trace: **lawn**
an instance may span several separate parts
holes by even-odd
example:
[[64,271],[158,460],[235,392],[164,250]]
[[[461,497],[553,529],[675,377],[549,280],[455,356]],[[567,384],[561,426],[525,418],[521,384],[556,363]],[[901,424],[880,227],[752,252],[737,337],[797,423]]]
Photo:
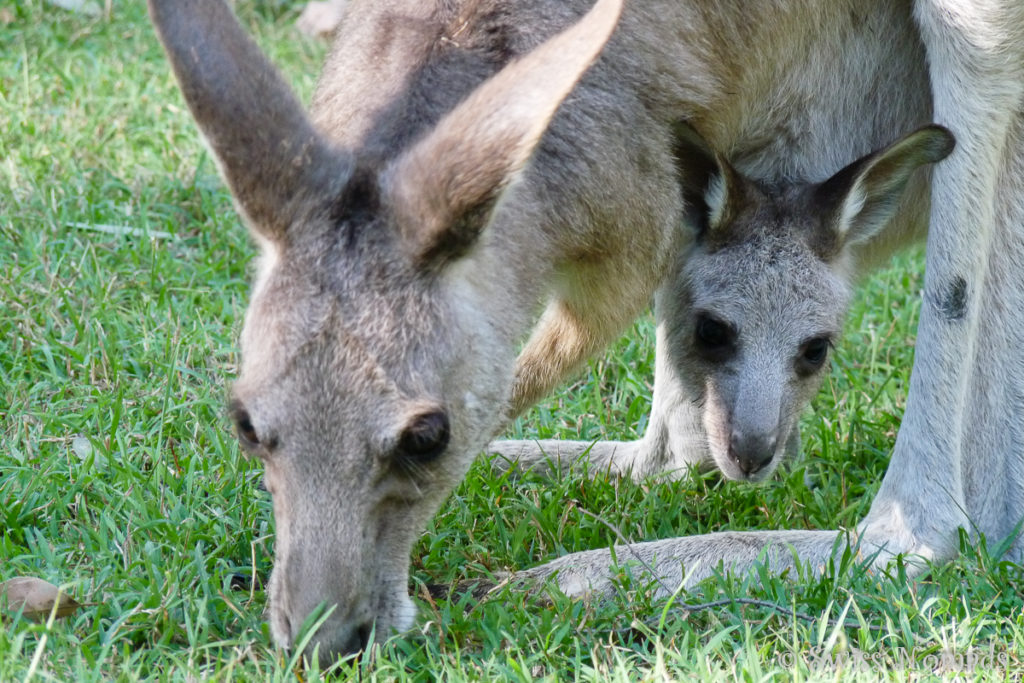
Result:
[[[83,607],[67,617],[37,623],[8,614],[0,625],[0,681],[311,680],[323,673],[274,648],[262,616],[273,553],[273,520],[259,465],[241,457],[226,415],[225,397],[237,364],[236,344],[254,251],[181,100],[139,1],[98,3],[97,15],[69,13],[37,0],[0,0],[0,580],[34,576],[64,587]],[[421,609],[416,631],[332,669],[334,675],[365,680],[587,680],[916,678],[1019,679],[1024,673],[1024,571],[999,559],[999,548],[963,541],[961,558],[910,584],[898,568],[873,577],[857,571],[816,578],[718,577],[673,600],[652,600],[642,582],[623,581],[619,597],[606,603],[540,599],[508,590],[480,603],[468,596],[431,599],[425,586],[485,578],[581,549],[606,547],[622,536],[634,541],[719,530],[852,526],[865,513],[886,467],[906,397],[922,273],[921,253],[910,253],[863,285],[826,384],[801,423],[806,458],[761,486],[738,485],[708,474],[673,483],[527,476],[513,482],[479,461],[413,551],[413,586]],[[581,377],[514,424],[511,436],[631,438],[644,430],[653,373],[653,326],[648,316]],[[307,99],[325,47],[296,35],[293,6],[238,1],[243,22]],[[734,597],[756,597],[764,606],[737,603],[689,612],[680,606]]]

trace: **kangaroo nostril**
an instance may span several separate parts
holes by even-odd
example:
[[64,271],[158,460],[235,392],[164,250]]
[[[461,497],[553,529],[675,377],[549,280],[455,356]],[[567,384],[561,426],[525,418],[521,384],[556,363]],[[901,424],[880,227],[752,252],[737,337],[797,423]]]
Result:
[[290,650],[294,643],[296,638],[296,634],[292,629],[291,622],[287,615],[281,612],[275,616],[275,620],[278,632],[275,637],[279,644]]
[[747,475],[754,474],[768,465],[774,457],[774,450],[769,443],[761,443],[757,444],[745,443],[740,444],[732,443],[729,448],[729,456],[737,465],[743,473]]
[[751,469],[746,473],[751,474],[756,472],[767,466],[773,460],[773,453],[769,451],[759,459],[752,459],[750,465]]
[[346,638],[342,638],[339,645],[339,650],[333,654],[336,656],[345,656],[357,654],[366,651],[371,643],[373,631],[373,627],[372,623],[365,623],[352,630]]
[[373,635],[373,627],[372,623],[365,623],[357,629],[357,635],[361,644],[360,647],[364,650],[368,648],[371,643]]

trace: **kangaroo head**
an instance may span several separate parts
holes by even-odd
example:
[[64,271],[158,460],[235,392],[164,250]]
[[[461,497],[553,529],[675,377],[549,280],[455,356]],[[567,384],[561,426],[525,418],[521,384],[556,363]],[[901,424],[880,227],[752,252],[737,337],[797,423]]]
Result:
[[673,330],[672,361],[682,369],[692,395],[700,401],[711,463],[730,479],[756,481],[769,477],[790,446],[798,444],[797,419],[823,381],[830,349],[840,335],[854,283],[855,248],[880,233],[897,209],[907,183],[917,168],[942,160],[953,150],[953,135],[936,125],[922,128],[883,149],[854,162],[823,183],[768,186],[746,179],[715,153],[686,125],[680,127],[678,156],[684,166],[683,187],[697,236],[685,258],[670,305],[677,306],[679,329]]
[[411,626],[415,612],[408,595],[409,552],[427,523],[501,423],[511,393],[516,343],[528,316],[510,305],[504,291],[529,277],[509,254],[488,246],[488,229],[559,105],[601,49],[617,22],[621,1],[601,0],[582,20],[482,83],[428,132],[384,161],[330,145],[311,123],[284,81],[242,30],[223,0],[150,0],[150,12],[186,100],[262,253],[241,339],[242,360],[230,407],[243,448],[263,462],[276,520],[275,565],[270,583],[269,617],[275,639],[290,647],[304,621],[321,605],[333,610],[313,640],[324,660],[368,646],[371,632],[380,639]]

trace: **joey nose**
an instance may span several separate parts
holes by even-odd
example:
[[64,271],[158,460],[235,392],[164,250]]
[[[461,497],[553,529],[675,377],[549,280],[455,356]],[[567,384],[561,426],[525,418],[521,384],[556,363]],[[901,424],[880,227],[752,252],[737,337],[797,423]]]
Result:
[[755,434],[745,433],[739,430],[733,430],[730,441],[729,454],[744,474],[751,475],[756,473],[766,467],[773,459],[778,439],[776,434]]

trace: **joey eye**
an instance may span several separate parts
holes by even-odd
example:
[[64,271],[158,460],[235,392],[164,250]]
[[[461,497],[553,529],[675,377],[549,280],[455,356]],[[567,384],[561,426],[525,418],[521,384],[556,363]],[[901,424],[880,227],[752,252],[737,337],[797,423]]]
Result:
[[698,350],[708,359],[714,361],[723,361],[733,353],[736,339],[736,331],[732,326],[720,320],[705,313],[697,315],[695,331],[695,339]]
[[440,456],[447,447],[450,437],[450,427],[447,415],[442,411],[421,414],[413,419],[402,432],[399,438],[397,449],[397,455],[421,463],[429,462]]
[[831,345],[831,339],[827,337],[817,337],[804,342],[801,348],[798,360],[798,369],[808,373],[815,371],[821,367],[827,358],[829,348]]

